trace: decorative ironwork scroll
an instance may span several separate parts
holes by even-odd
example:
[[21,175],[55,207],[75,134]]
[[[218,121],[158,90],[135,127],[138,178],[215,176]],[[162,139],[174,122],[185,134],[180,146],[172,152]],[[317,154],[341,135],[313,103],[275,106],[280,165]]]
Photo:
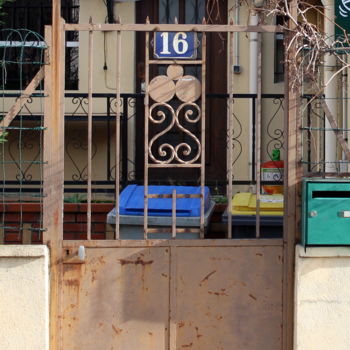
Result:
[[[163,164],[192,164],[197,162],[201,155],[201,143],[199,138],[195,133],[197,127],[198,130],[202,116],[201,109],[196,102],[201,97],[201,84],[196,77],[189,75],[183,75],[183,70],[182,66],[176,65],[169,65],[167,71],[167,75],[159,75],[152,80],[149,85],[149,95],[156,102],[150,107],[148,118],[150,124],[158,127],[155,135],[150,138],[148,145],[149,157],[154,163]],[[170,137],[171,141],[164,140],[165,135],[173,135],[177,132],[179,133],[177,138]]]

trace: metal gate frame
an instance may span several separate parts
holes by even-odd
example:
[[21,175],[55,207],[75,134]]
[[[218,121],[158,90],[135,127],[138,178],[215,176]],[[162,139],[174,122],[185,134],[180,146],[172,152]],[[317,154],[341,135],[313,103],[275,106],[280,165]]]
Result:
[[[273,33],[281,30],[278,26],[255,26],[227,25],[189,25],[167,24],[163,25],[155,24],[65,24],[60,17],[60,6],[59,1],[53,3],[53,22],[52,29],[47,26],[45,39],[50,49],[50,64],[45,66],[45,93],[47,97],[45,105],[45,127],[44,156],[47,163],[44,169],[44,226],[47,230],[44,234],[44,244],[49,245],[51,257],[50,274],[51,278],[50,335],[50,349],[61,349],[60,341],[61,323],[61,301],[62,265],[71,249],[76,251],[76,247],[80,245],[112,247],[119,244],[120,240],[114,240],[101,242],[91,240],[91,172],[92,92],[92,54],[89,59],[89,94],[88,129],[89,134],[88,197],[88,241],[63,241],[63,194],[64,172],[64,74],[65,30],[89,31],[89,52],[92,53],[93,31],[116,31],[118,40],[116,48],[120,47],[120,32],[125,31],[141,31],[145,32],[168,31],[228,32],[231,43],[234,32],[257,32],[260,43],[258,77],[257,119],[256,124],[257,136],[257,189],[260,189],[260,156],[261,90],[261,33],[266,32]],[[286,200],[284,221],[283,260],[283,350],[292,349],[293,329],[293,277],[294,247],[297,217],[296,211],[297,201],[297,190],[301,173],[298,164],[298,155],[300,151],[298,102],[298,94],[290,89],[288,68],[286,64],[285,77],[285,94],[286,98],[285,119],[285,129],[287,133],[287,148],[285,186],[285,196]],[[117,72],[116,76],[117,86],[116,96],[120,98],[120,59],[116,59]],[[230,100],[229,107],[232,114],[233,102],[233,87],[232,74],[230,74],[229,89]],[[119,200],[118,196],[119,180],[116,175],[116,189],[117,226],[119,225],[118,218]],[[118,141],[120,115],[120,108],[116,109],[116,136]],[[233,45],[230,45],[230,66],[232,70]],[[259,210],[258,208],[256,237],[259,238]],[[228,196],[232,196],[232,181],[229,181]],[[213,247],[219,245],[219,241],[210,241]],[[232,120],[229,124],[229,136],[232,131]],[[228,175],[232,180],[232,167]],[[291,11],[296,10],[291,2]],[[151,241],[146,241],[146,245],[152,245]],[[293,55],[290,50],[287,55]],[[115,164],[119,164],[118,157]],[[289,33],[284,33],[287,38]],[[116,168],[116,174],[120,173]],[[127,241],[122,244],[128,245]]]

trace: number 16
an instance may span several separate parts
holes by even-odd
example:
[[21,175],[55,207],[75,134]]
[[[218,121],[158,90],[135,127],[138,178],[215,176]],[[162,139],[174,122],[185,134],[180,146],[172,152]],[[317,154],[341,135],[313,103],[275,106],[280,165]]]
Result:
[[[188,44],[186,40],[185,39],[187,38],[187,34],[183,32],[180,32],[176,33],[173,39],[172,45],[174,50],[176,54],[184,54],[188,49]],[[169,33],[164,31],[161,35],[161,36],[163,40],[163,50],[159,53],[164,54],[172,54],[169,50]],[[182,49],[180,49],[180,48],[180,43],[182,47]]]

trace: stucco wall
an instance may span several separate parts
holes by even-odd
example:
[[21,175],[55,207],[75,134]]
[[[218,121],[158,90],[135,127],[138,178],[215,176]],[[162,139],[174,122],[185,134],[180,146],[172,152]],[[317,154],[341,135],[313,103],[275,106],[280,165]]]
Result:
[[48,350],[49,318],[49,296],[48,249],[44,246],[0,246],[0,348],[5,350]]
[[333,247],[307,248],[305,253],[304,247],[298,246],[296,250],[295,289],[295,344],[294,348],[297,350],[327,350],[331,349],[342,350],[350,350],[350,247]]

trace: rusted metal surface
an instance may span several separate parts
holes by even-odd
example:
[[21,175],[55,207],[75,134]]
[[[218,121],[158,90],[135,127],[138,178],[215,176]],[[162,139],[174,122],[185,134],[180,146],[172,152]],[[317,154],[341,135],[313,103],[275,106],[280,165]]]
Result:
[[247,350],[276,349],[280,350],[282,342],[282,245],[260,246],[244,246],[210,247],[185,247],[180,244],[172,246],[132,248],[124,241],[124,246],[119,248],[87,248],[85,264],[69,263],[68,259],[64,265],[62,290],[63,310],[62,318],[63,330],[62,348],[74,350],[116,349],[169,350],[181,349],[222,350],[243,349]]
[[[200,62],[201,66],[201,76],[202,80],[201,83],[202,87],[201,96],[201,108],[200,112],[201,118],[201,162],[200,176],[201,196],[200,224],[200,238],[204,240],[204,212],[205,188],[204,190],[205,182],[205,165],[206,157],[205,159],[206,142],[205,138],[206,132],[206,79],[206,54],[207,48],[206,33],[202,33],[202,58]],[[203,24],[205,24],[205,20],[203,18]]]
[[94,48],[93,35],[93,31],[89,31],[88,38],[88,137],[87,135],[88,142],[88,164],[87,193],[87,239],[90,240],[91,238],[91,210],[92,188],[92,135],[92,121],[93,101],[92,97],[93,89],[93,56]]
[[[233,97],[234,83],[233,85],[234,69],[234,64],[233,60],[234,54],[234,33],[228,33],[229,53],[229,77],[228,81],[229,99],[228,126],[228,149],[227,170],[228,168],[227,177],[228,182],[227,191],[227,198],[232,198],[233,192],[233,188],[232,184],[233,178],[233,171],[232,167],[233,159],[233,106],[234,102]],[[227,238],[232,239],[232,214],[230,201],[229,201],[228,211]],[[233,24],[232,19],[230,24]]]
[[87,260],[85,264],[64,264],[63,289],[63,349],[77,350],[116,349],[129,349],[156,350],[167,349],[169,333],[169,248],[155,248],[87,249]]
[[[166,74],[156,76],[150,81],[150,65],[165,65],[163,60],[151,60],[150,53],[150,33],[146,31],[145,42],[145,84],[146,88],[145,95],[145,119],[144,142],[145,151],[144,158],[144,238],[147,239],[147,233],[163,232],[163,229],[148,228],[148,198],[164,198],[163,195],[148,194],[148,188],[149,172],[150,168],[169,168],[178,167],[185,168],[198,167],[200,171],[200,219],[199,230],[200,238],[204,240],[205,160],[205,133],[206,123],[205,119],[206,99],[206,34],[202,32],[201,47],[201,60],[192,60],[192,64],[201,67],[201,83],[196,77],[189,75],[184,75],[184,70],[180,63],[170,62]],[[172,231],[172,237],[176,239],[176,233],[184,230],[176,228],[176,202],[177,194],[172,193],[172,224],[168,231]],[[177,144],[160,141],[163,136],[175,131],[182,136],[178,138]],[[198,137],[179,120],[182,113],[185,122],[200,126],[200,136]],[[161,130],[152,135],[152,130],[155,126],[159,126]],[[195,147],[189,142],[182,140],[186,135],[191,139]],[[175,107],[172,101],[175,97],[179,104]],[[168,117],[169,125],[165,124]],[[189,198],[198,196],[187,195]],[[157,145],[157,141],[162,144]]]
[[264,32],[269,33],[282,32],[283,30],[279,25],[260,25],[256,26],[236,25],[221,25],[199,24],[150,24],[149,22],[145,24],[67,24],[65,26],[65,30],[70,31],[136,31],[146,32],[161,31],[176,31],[174,32],[183,31],[206,32]]
[[43,183],[44,188],[43,211],[43,225],[47,230],[44,234],[44,240],[50,248],[50,350],[61,350],[60,334],[61,330],[60,308],[62,307],[61,300],[62,266],[63,212],[64,163],[64,81],[65,73],[65,34],[63,28],[64,22],[61,18],[60,13],[60,0],[53,2],[53,19],[52,31],[47,27],[46,38],[50,43],[50,65],[45,70],[45,91],[48,96],[48,100],[45,105],[45,125],[47,128],[44,135],[44,153],[45,161]]
[[[119,191],[120,193],[120,126],[121,110],[120,103],[117,103],[116,108],[116,131],[115,129],[116,134],[115,165],[115,199],[116,205],[115,207],[116,211],[115,234],[115,238],[118,239],[120,238],[120,208],[119,204],[120,196]],[[121,56],[122,52],[121,45],[121,32],[117,30],[116,35],[116,82],[116,101],[120,101],[121,87]]]
[[[145,108],[144,113],[145,113],[144,118],[144,153],[145,151],[144,158],[144,239],[147,239],[148,217],[148,157],[148,148],[149,126],[148,120],[149,110],[149,47],[150,41],[148,31],[145,34],[145,85],[146,89],[145,93],[144,104]],[[148,17],[146,25],[149,23]]]
[[260,214],[261,176],[261,149],[262,137],[261,133],[262,117],[262,40],[261,33],[258,33],[257,43],[258,45],[257,75],[257,113],[255,129],[256,131],[256,142],[255,140],[256,148],[256,238],[260,238]]
[[[242,349],[246,350],[275,349],[289,349],[290,333],[283,322],[291,319],[290,307],[293,235],[280,239],[228,240],[147,240],[147,232],[160,232],[147,226],[148,199],[160,196],[148,193],[148,172],[150,168],[175,167],[200,168],[201,206],[200,235],[204,239],[205,123],[206,40],[204,32],[228,32],[232,65],[234,31],[252,31],[251,27],[244,26],[170,25],[152,25],[148,22],[144,25],[99,24],[79,25],[65,25],[65,30],[88,30],[90,39],[94,30],[117,30],[116,97],[119,102],[120,92],[121,32],[126,30],[137,31],[146,31],[145,94],[145,162],[144,241],[120,241],[117,228],[115,239],[107,240],[88,240],[62,242],[62,207],[64,158],[63,91],[64,48],[62,27],[56,22],[53,47],[55,58],[54,64],[48,68],[47,92],[50,96],[45,113],[50,119],[46,141],[48,165],[45,177],[46,209],[44,215],[49,232],[45,234],[45,239],[52,249],[51,286],[51,349],[180,350],[184,349],[223,350]],[[197,107],[201,135],[197,140],[199,153],[193,159],[182,161],[174,146],[174,163],[153,159],[150,143],[149,125],[152,115],[149,96],[159,104],[167,104],[168,96],[164,102],[160,93],[152,96],[150,80],[149,69],[150,64],[167,64],[171,66],[168,76],[171,81],[178,81],[179,67],[173,66],[187,63],[174,60],[160,61],[150,59],[149,49],[150,41],[149,30],[202,31],[202,58],[190,62],[201,67],[201,84],[195,79],[191,90],[181,89],[173,92],[185,104],[194,105],[193,96],[202,98]],[[169,196],[173,201],[172,224],[169,230],[174,238],[182,229],[176,228],[176,198],[184,198],[175,192]],[[116,165],[119,163],[119,147],[120,107],[118,102],[116,110]],[[232,136],[233,94],[232,75],[229,90],[229,135]],[[256,26],[253,31],[277,31],[277,26]],[[78,256],[79,246],[85,246],[86,257],[83,262]],[[232,157],[231,153],[229,179],[231,187],[228,191],[230,198],[232,194]],[[293,134],[297,130],[290,128],[288,134],[290,145],[294,145]],[[295,158],[288,157],[288,170],[293,171]],[[289,207],[288,224],[295,218],[295,212]],[[116,166],[116,189],[119,194],[119,168]],[[287,185],[295,186],[295,178],[290,173]],[[289,187],[286,193],[294,196],[294,187]],[[258,161],[257,179],[260,183],[260,165]],[[89,82],[89,97],[92,91],[92,76]],[[261,109],[259,100],[258,124],[261,117]],[[88,48],[92,57],[92,40]],[[91,170],[87,179],[91,186]],[[119,210],[118,194],[115,202]],[[90,74],[93,65],[90,56]],[[261,61],[259,72],[261,85]],[[259,136],[256,143],[261,147]],[[92,108],[89,112],[89,120],[92,115]],[[287,305],[288,309],[283,309],[282,305]],[[178,117],[176,110],[172,115]]]
[[191,349],[223,350],[242,349],[246,350],[281,349],[282,339],[282,296],[281,292],[282,280],[282,247],[235,247],[219,248],[177,248],[177,337],[177,350],[187,347]]

